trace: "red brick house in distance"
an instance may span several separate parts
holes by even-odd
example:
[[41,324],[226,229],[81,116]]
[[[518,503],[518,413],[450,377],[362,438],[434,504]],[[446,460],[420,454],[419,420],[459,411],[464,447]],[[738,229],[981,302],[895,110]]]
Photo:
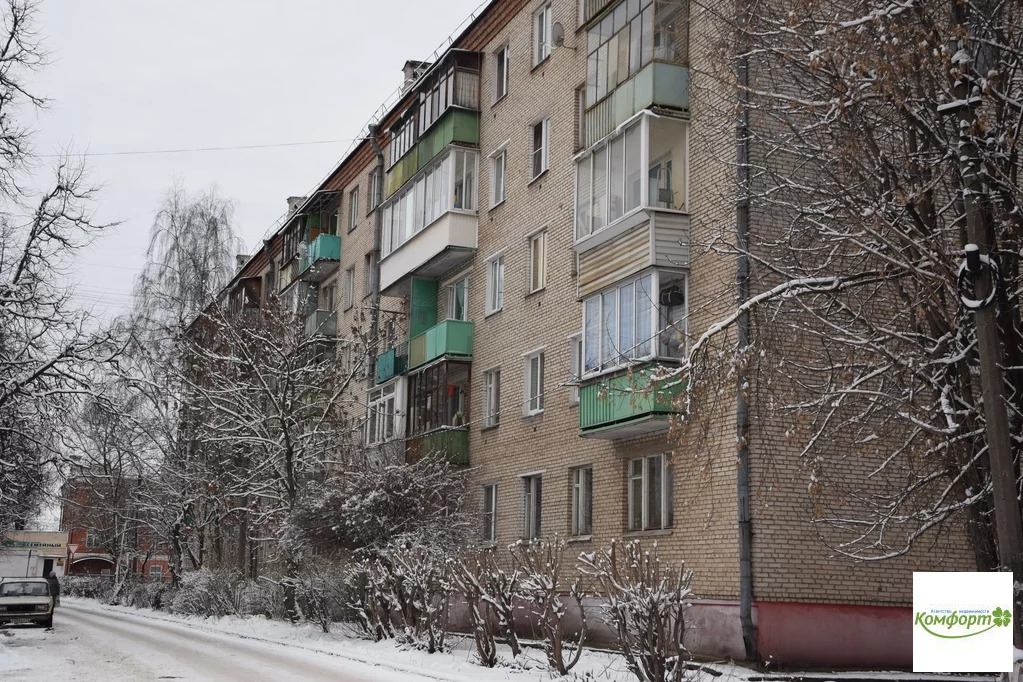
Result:
[[169,558],[166,550],[152,537],[152,533],[136,520],[138,515],[127,513],[127,509],[119,510],[117,504],[111,504],[111,500],[124,496],[125,492],[112,485],[108,477],[86,473],[82,473],[68,479],[61,488],[61,506],[60,529],[69,533],[69,554],[68,575],[113,575],[118,561],[123,569],[152,579],[170,580]]

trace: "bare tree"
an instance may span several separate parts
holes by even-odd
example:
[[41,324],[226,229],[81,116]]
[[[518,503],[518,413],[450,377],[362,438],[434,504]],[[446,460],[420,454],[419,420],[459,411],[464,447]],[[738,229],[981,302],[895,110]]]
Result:
[[[727,6],[738,13],[719,16],[725,57],[737,65],[727,90],[738,95],[721,114],[734,120],[738,100],[739,198],[751,207],[749,243],[726,235],[708,247],[750,260],[752,290],[735,311],[696,341],[687,367],[694,399],[714,392],[707,379],[725,364],[750,379],[742,393],[762,406],[753,429],[787,415],[787,433],[806,463],[813,518],[825,543],[856,560],[883,560],[903,555],[947,528],[965,528],[979,569],[1010,568],[1023,583],[1011,544],[997,541],[992,469],[981,388],[975,318],[960,302],[959,266],[970,222],[982,221],[980,245],[1000,266],[996,321],[1006,401],[990,408],[1009,412],[1015,505],[1004,517],[1019,520],[1021,422],[1023,413],[1023,328],[1020,321],[1021,249],[1020,135],[1023,121],[1023,6],[991,0],[957,0],[945,3],[809,0],[780,3],[752,1]],[[721,333],[750,318],[754,345],[729,358],[731,340]]]
[[30,191],[27,186],[44,183],[33,176],[32,131],[22,123],[19,114],[45,104],[45,100],[31,91],[27,77],[46,60],[36,32],[36,4],[28,0],[6,0],[0,18],[0,528],[25,521],[40,504],[47,466],[61,457],[55,433],[76,398],[91,393],[92,371],[117,356],[119,349],[109,334],[95,331],[90,316],[73,305],[65,270],[77,252],[107,226],[95,221],[90,209],[97,190],[90,186],[83,166],[65,155],[57,161],[48,190]]

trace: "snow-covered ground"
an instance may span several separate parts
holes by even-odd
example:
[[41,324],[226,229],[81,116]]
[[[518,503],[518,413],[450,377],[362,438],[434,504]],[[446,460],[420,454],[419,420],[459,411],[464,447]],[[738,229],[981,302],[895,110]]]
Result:
[[[0,630],[0,680],[25,680],[61,677],[78,680],[105,680],[190,679],[197,680],[328,679],[349,682],[413,680],[436,680],[458,682],[487,682],[499,679],[526,682],[552,679],[540,650],[530,650],[512,666],[507,648],[501,652],[506,665],[491,670],[476,665],[472,639],[454,635],[450,652],[432,655],[416,650],[399,648],[392,642],[367,642],[340,630],[327,635],[311,624],[294,625],[258,618],[227,617],[218,619],[187,618],[156,611],[107,606],[90,600],[66,598],[56,617],[54,630],[6,627]],[[580,678],[617,682],[631,680],[621,657],[609,652],[586,651],[573,673]],[[726,663],[709,663],[706,672],[696,675],[698,682],[720,682],[793,679],[793,674],[766,673]],[[948,676],[877,672],[801,674],[798,678],[818,681],[852,679],[948,680]],[[991,681],[991,677],[956,676],[955,682]]]

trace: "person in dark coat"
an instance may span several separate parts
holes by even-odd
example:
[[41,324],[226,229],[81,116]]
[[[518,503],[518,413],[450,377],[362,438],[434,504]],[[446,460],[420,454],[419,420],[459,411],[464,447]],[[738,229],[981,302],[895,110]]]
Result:
[[54,601],[54,607],[58,606],[60,602],[59,595],[60,597],[60,584],[55,571],[51,571],[46,579],[48,583],[50,594]]

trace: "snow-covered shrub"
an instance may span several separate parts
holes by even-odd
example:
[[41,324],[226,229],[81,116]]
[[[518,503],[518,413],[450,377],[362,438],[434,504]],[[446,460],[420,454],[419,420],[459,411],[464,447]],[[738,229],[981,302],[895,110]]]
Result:
[[171,610],[177,613],[207,617],[217,617],[237,613],[234,586],[234,581],[229,574],[212,571],[205,567],[200,569],[183,573],[180,577],[180,584],[171,604]]
[[236,612],[240,615],[260,615],[273,620],[285,620],[284,597],[283,588],[275,582],[267,580],[254,581],[248,580],[237,585],[234,590]]
[[488,549],[475,552],[467,553],[461,557],[450,561],[450,570],[453,582],[466,599],[478,656],[481,664],[487,667],[493,667],[497,664],[496,641],[498,633],[504,636],[512,651],[512,656],[517,657],[521,650],[514,625],[514,603],[522,598],[519,589],[519,576],[517,571],[506,572],[498,566],[493,552]]
[[169,591],[169,585],[161,581],[134,581],[131,585],[123,589],[120,601],[123,605],[139,608],[162,609]]
[[377,641],[394,637],[393,620],[391,614],[392,602],[384,588],[386,581],[381,574],[382,567],[378,567],[374,560],[362,559],[349,564],[345,572],[344,587],[345,605],[353,624],[367,635]]
[[402,632],[398,639],[410,645],[423,648],[429,653],[442,652],[448,623],[449,603],[454,589],[450,578],[448,562],[442,555],[428,548],[406,545],[386,549],[374,563],[370,573],[375,584],[374,588],[389,602],[391,612],[398,622]]
[[612,540],[610,547],[590,554],[582,554],[579,559],[582,572],[594,578],[605,598],[604,619],[616,633],[618,645],[627,662],[628,668],[640,682],[679,682],[686,674],[686,652],[683,642],[692,571],[682,566],[662,565],[657,553],[657,543],[647,552],[637,540],[623,545]]
[[[564,566],[565,540],[555,537],[553,539],[530,542],[520,541],[509,548],[521,577],[520,584],[522,598],[531,606],[544,641],[544,648],[549,664],[559,675],[566,675],[578,661],[582,652],[587,631],[586,618],[578,577],[573,570],[573,580],[569,583]],[[568,601],[574,601],[580,624],[574,633],[569,626]]]
[[335,568],[318,570],[301,576],[296,581],[298,602],[306,620],[317,623],[324,633],[329,633],[333,624],[351,619],[351,609],[347,607],[346,577],[341,571]]
[[90,598],[106,602],[112,594],[112,578],[108,576],[84,576],[68,575],[60,578],[61,588],[61,594],[66,596]]
[[467,474],[438,458],[428,457],[415,463],[383,466],[351,471],[312,486],[298,502],[289,519],[286,535],[292,546],[306,545],[334,552],[380,552],[387,547],[411,544],[450,552],[466,545],[476,529],[476,515],[464,505],[474,497],[466,494]]

